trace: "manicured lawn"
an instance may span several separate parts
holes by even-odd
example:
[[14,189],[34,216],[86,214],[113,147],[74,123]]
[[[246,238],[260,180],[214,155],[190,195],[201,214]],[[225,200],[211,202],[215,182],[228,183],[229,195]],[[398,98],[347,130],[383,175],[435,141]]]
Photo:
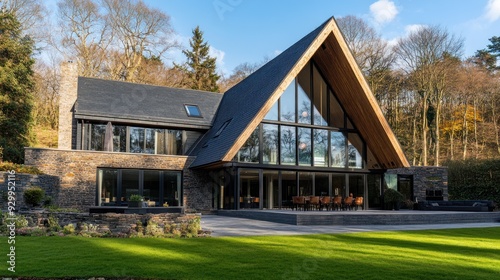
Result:
[[[397,279],[498,279],[500,272],[500,227],[493,228],[440,230],[320,235],[212,238],[188,239],[160,239],[148,238],[114,239],[71,237],[16,237],[16,276],[57,277],[122,277],[176,279]],[[1,275],[14,276],[7,270],[6,261],[7,240],[3,236],[0,240]]]

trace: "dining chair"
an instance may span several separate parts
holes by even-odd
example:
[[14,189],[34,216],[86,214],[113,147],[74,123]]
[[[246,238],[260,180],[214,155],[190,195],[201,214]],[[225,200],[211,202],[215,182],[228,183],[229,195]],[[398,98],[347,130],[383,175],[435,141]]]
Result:
[[334,197],[333,203],[333,207],[335,207],[335,210],[340,210],[342,205],[342,198],[341,196],[338,196]]
[[364,210],[363,197],[359,196],[360,197],[356,197],[353,204],[356,208],[354,209],[358,210],[358,207],[361,206],[362,208],[362,210]]
[[351,210],[353,201],[353,197],[351,197],[349,196],[344,199],[343,207],[342,208],[346,210]]
[[310,196],[309,202],[309,206],[312,210],[313,209],[315,208],[316,210],[319,209],[320,205],[320,197],[318,196]]
[[320,211],[324,206],[328,212],[329,209],[330,211],[330,206],[331,198],[328,196],[322,196],[320,199]]

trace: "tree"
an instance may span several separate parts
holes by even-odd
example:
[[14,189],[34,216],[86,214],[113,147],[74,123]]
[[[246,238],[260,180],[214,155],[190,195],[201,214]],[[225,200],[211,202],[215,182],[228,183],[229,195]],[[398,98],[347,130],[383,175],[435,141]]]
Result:
[[187,57],[187,61],[183,66],[175,65],[187,73],[186,87],[197,90],[202,90],[216,92],[219,90],[217,83],[220,77],[220,76],[216,74],[216,58],[209,55],[209,48],[208,42],[204,42],[203,33],[198,26],[192,31],[193,35],[190,41],[191,50],[183,50],[184,55]]
[[346,16],[337,19],[337,23],[355,59],[362,71],[364,73],[374,95],[380,100],[380,96],[384,87],[384,84],[390,74],[390,70],[395,58],[394,54],[391,52],[387,42],[382,39],[379,34],[362,19],[354,16]]
[[112,35],[108,26],[96,2],[92,0],[61,0],[58,4],[58,14],[62,37],[61,44],[54,44],[57,46],[61,45],[63,47],[62,51],[65,55],[78,60],[79,75],[89,77],[97,77],[101,75],[102,68],[107,57],[107,50],[112,39]]
[[34,62],[32,55],[34,47],[33,41],[28,37],[21,37],[21,31],[20,24],[12,13],[4,12],[0,11],[0,145],[3,149],[3,159],[19,163],[23,162],[24,154],[24,147],[29,146],[32,140],[31,131],[32,122],[33,94],[34,87],[32,66]]
[[29,34],[31,38],[36,38],[38,39],[46,37],[48,32],[46,27],[48,15],[47,11],[41,0],[0,0],[0,9],[7,13],[15,15],[20,25],[20,32],[23,36]]
[[107,22],[112,28],[114,39],[119,47],[115,49],[120,54],[114,57],[120,62],[120,70],[113,69],[109,72],[115,74],[110,78],[134,82],[136,79],[138,69],[141,64],[144,57],[161,57],[164,52],[172,48],[177,47],[177,43],[172,38],[174,32],[171,26],[169,16],[157,9],[150,8],[141,0],[137,1],[131,0],[102,0],[103,5],[107,13],[106,18]]
[[410,90],[417,92],[421,103],[420,107],[421,111],[421,152],[422,158],[421,162],[424,166],[428,164],[428,133],[430,128],[432,128],[432,137],[435,148],[435,165],[439,165],[440,147],[440,120],[442,100],[446,91],[448,74],[451,65],[456,63],[461,54],[463,47],[463,39],[456,38],[445,30],[435,26],[424,27],[412,32],[405,38],[400,39],[395,49],[395,53],[398,55],[400,63],[410,79],[411,86]]

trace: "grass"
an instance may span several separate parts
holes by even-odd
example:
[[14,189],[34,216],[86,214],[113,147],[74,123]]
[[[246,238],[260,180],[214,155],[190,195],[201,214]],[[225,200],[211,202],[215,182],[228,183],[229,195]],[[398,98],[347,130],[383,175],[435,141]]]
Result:
[[[72,237],[16,237],[16,276],[39,277],[92,277],[182,279],[384,279],[498,279],[500,272],[500,226],[491,228],[434,230],[417,231],[285,236],[205,238],[191,239],[166,239],[144,238],[118,239]],[[1,260],[0,275],[14,277],[7,269],[6,261]],[[1,245],[0,258],[6,259],[6,246]],[[6,237],[1,237],[0,244],[7,244]]]

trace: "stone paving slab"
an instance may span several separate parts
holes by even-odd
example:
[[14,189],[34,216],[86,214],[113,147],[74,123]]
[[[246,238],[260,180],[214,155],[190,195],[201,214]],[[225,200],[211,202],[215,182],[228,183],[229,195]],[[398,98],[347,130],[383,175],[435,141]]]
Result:
[[324,226],[314,225],[316,226],[293,225],[248,219],[213,215],[202,215],[201,221],[202,229],[212,231],[212,236],[216,237],[223,236],[249,236],[282,235],[321,234],[319,233],[348,233],[363,232],[386,231],[414,230],[437,229],[466,228],[500,227],[500,223],[479,223],[435,224],[401,225],[366,225],[344,226],[332,225]]

